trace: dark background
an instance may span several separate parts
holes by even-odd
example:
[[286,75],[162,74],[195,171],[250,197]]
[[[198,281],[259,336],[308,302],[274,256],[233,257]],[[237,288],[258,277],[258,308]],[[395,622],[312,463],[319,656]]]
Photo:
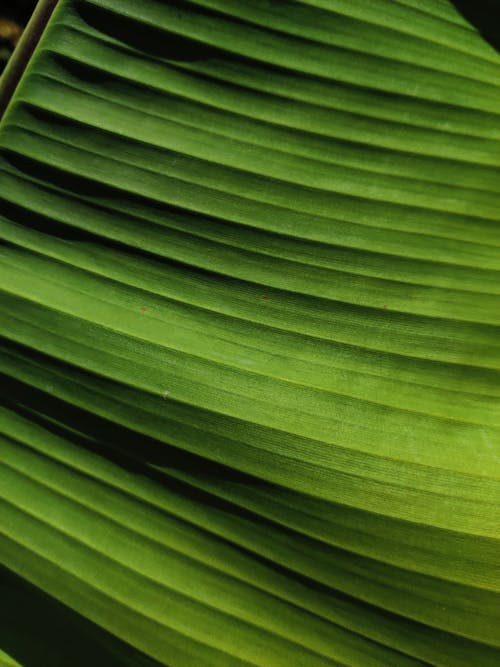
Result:
[[16,21],[22,24],[25,24],[29,18],[36,4],[36,0],[2,0],[0,7],[0,14],[8,18]]
[[13,49],[36,4],[36,0],[1,0],[0,5],[0,73],[2,72]]

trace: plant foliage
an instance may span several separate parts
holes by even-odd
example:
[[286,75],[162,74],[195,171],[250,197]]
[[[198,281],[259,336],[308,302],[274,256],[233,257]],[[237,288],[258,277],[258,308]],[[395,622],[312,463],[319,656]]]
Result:
[[[500,56],[447,0],[61,0],[11,101],[0,128],[0,308],[2,393],[0,457],[0,556],[10,588],[20,586],[31,603],[24,638],[34,635],[49,656],[42,666],[60,665],[56,641],[35,629],[49,608],[78,632],[82,646],[96,645],[103,665],[314,667],[494,667],[500,660],[499,544],[500,324]],[[3,639],[7,664],[22,657],[20,643]]]

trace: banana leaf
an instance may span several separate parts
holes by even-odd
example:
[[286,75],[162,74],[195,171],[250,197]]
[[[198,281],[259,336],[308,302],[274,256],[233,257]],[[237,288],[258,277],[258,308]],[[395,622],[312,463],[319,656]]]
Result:
[[1,666],[66,667],[70,665],[204,667],[494,667],[500,663],[500,60],[490,23],[499,15],[444,0],[61,0],[42,3],[3,81],[4,114],[0,126],[0,522]]

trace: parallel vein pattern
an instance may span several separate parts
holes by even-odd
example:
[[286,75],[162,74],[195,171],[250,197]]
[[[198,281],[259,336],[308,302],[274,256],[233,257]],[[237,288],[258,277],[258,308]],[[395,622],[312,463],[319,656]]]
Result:
[[[100,646],[104,665],[188,666],[493,667],[500,659],[500,227],[500,56],[446,0],[185,0],[61,0],[0,126],[0,286],[2,406],[0,413],[0,565],[63,605],[59,609]],[[0,664],[17,664],[13,649],[0,654]]]

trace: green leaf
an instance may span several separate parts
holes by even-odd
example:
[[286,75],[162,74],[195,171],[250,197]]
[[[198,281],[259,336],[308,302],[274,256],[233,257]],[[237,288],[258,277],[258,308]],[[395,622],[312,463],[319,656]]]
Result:
[[[0,366],[3,403],[0,413],[0,561],[13,581],[30,587],[30,620],[49,614],[49,599],[74,638],[74,654],[96,664],[192,666],[493,667],[500,660],[500,298],[500,55],[447,0],[185,0],[60,0],[0,125]],[[77,662],[27,618],[25,634],[43,642],[51,665]],[[13,639],[1,647],[27,667],[34,665]]]

